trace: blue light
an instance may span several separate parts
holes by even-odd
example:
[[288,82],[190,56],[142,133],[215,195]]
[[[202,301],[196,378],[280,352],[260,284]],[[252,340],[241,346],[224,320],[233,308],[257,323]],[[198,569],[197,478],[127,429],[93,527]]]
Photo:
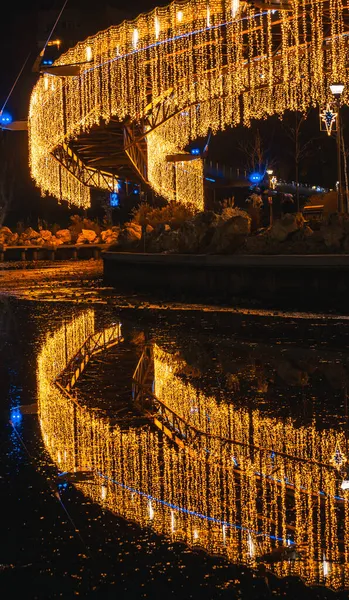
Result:
[[133,194],[139,194],[139,189],[135,188],[133,191]]
[[250,182],[253,183],[257,184],[261,182],[262,181],[264,176],[261,174],[257,172],[254,172],[250,174],[249,177]]
[[[188,515],[197,517],[204,520],[236,529],[242,531],[246,531],[258,536],[268,538],[272,540],[279,541],[286,543],[285,539],[278,537],[274,535],[256,531],[236,523],[232,523],[201,513],[188,509],[153,496],[142,491],[117,481],[112,478],[97,471],[97,475],[104,479],[109,481],[120,487],[140,496],[158,503],[169,508]],[[290,544],[294,545],[294,542],[290,541]]]
[[207,180],[205,181],[216,182],[216,180],[208,177],[204,178]]
[[12,121],[13,120],[11,115],[10,114],[10,113],[3,111],[5,112],[0,113],[0,124],[5,126],[10,124]]
[[22,414],[19,407],[14,409],[12,409],[10,413],[10,420],[13,424],[14,425],[19,424],[22,420]]
[[192,155],[196,155],[196,156],[200,155],[200,149],[198,148],[193,148],[192,150],[191,148],[191,153]]
[[113,192],[111,193],[110,194],[110,206],[113,207],[118,207],[120,204],[120,200],[119,195],[117,192]]

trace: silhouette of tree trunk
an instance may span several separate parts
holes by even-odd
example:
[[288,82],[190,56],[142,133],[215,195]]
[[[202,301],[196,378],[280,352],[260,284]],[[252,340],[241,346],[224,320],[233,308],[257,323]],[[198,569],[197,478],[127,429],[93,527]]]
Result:
[[268,155],[269,153],[265,148],[258,128],[255,135],[252,140],[242,141],[238,144],[238,148],[245,158],[245,168],[249,173],[254,172],[263,173],[268,167],[272,167],[273,160],[268,160]]
[[301,161],[310,154],[314,139],[311,139],[303,142],[301,135],[302,127],[309,114],[309,110],[305,114],[303,113],[295,112],[294,119],[290,120],[288,116],[282,121],[284,130],[287,136],[291,140],[292,144],[290,150],[290,154],[294,160],[295,173],[296,191],[296,197],[297,211],[299,212],[300,208],[299,195],[299,172]]
[[0,228],[3,224],[13,199],[15,180],[15,172],[13,156],[6,141],[5,135],[3,133],[0,138]]

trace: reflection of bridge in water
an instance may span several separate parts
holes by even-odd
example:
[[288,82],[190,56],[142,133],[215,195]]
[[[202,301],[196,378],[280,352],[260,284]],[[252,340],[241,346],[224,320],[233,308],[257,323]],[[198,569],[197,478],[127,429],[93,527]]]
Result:
[[[347,499],[340,499],[338,474],[330,463],[336,445],[343,442],[341,434],[331,429],[321,433],[312,425],[296,428],[290,419],[283,421],[263,416],[258,410],[238,409],[197,390],[179,377],[182,360],[154,346],[146,349],[137,371],[146,383],[154,378],[153,392],[146,389],[143,407],[172,438],[177,437],[181,444],[175,444],[151,427],[133,428],[85,408],[73,400],[54,383],[83,345],[87,336],[94,334],[94,311],[86,311],[44,341],[38,360],[39,415],[44,442],[51,456],[61,470],[69,472],[90,471],[90,481],[76,483],[77,488],[97,502],[119,515],[136,522],[143,527],[148,526],[174,540],[184,540],[190,547],[201,546],[211,553],[225,555],[231,562],[257,565],[258,558],[278,546],[295,545],[301,552],[302,560],[281,562],[271,567],[277,575],[298,574],[309,584],[323,583],[337,589],[349,585],[348,548],[349,507]],[[139,403],[140,386],[136,383],[133,390]],[[173,419],[174,414],[187,429],[183,431]],[[160,410],[160,404],[168,408],[168,414]],[[191,438],[188,434],[189,428],[196,432]]]

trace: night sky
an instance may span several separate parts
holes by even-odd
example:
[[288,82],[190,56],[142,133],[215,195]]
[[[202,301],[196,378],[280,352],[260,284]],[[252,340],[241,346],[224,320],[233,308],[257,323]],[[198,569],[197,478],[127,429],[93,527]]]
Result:
[[[38,10],[56,10],[57,16],[63,4],[63,0],[55,1],[37,1],[26,3],[19,9],[17,4],[7,2],[5,7],[1,8],[2,16],[0,22],[0,105],[1,107],[26,57],[30,54],[26,68],[7,106],[14,119],[26,119],[30,93],[38,75],[32,72],[32,67],[39,53],[38,42]],[[272,164],[278,177],[290,181],[295,179],[293,147],[280,120],[275,116],[266,121],[254,123],[250,131],[240,127],[236,129],[229,129],[213,138],[210,147],[208,159],[231,167],[246,167],[246,157],[239,147],[248,140],[253,141],[258,129],[265,151],[265,159]],[[1,134],[5,143],[5,152],[13,155],[16,165],[17,180],[12,214],[9,220],[29,220],[35,218],[38,213],[50,221],[62,219],[64,212],[55,200],[40,199],[40,195],[31,182],[27,162],[27,133],[7,133]],[[312,139],[308,154],[304,158],[300,171],[300,182],[327,187],[333,187],[336,179],[336,164],[335,139],[327,136],[319,131],[319,118],[317,109],[312,109],[301,133],[302,143]],[[125,16],[134,17],[140,12],[148,10],[161,3],[148,0],[132,1],[132,6],[125,14],[125,3],[118,0],[101,1],[95,2],[90,0],[68,0],[67,9],[76,9],[80,12],[86,33],[91,34],[114,23],[107,22],[106,7],[108,5],[123,12]],[[345,139],[349,145],[349,122],[345,108],[342,120]],[[285,117],[286,125],[294,123],[294,113]]]

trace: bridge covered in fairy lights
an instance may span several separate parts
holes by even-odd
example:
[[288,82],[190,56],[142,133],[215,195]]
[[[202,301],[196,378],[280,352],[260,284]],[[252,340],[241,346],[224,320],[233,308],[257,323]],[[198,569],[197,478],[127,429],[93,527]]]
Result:
[[[215,397],[200,391],[179,376],[184,362],[179,356],[166,352],[157,345],[146,348],[135,372],[134,399],[166,435],[151,426],[138,426],[113,414],[107,415],[82,405],[74,389],[76,381],[94,354],[123,341],[120,324],[116,323],[103,331],[96,331],[94,310],[85,310],[80,315],[65,323],[43,340],[37,363],[38,413],[44,445],[60,472],[88,497],[115,513],[176,541],[183,541],[191,547],[201,547],[213,554],[225,555],[229,561],[255,566],[276,547],[297,548],[301,555],[298,561],[285,560],[269,566],[277,576],[298,575],[308,584],[323,584],[335,589],[349,587],[349,500],[346,491],[341,490],[338,472],[332,460],[333,451],[337,444],[344,444],[344,433],[330,429],[319,431],[314,423],[297,428],[291,418],[282,420],[263,414],[257,409],[249,409],[218,401]],[[143,398],[138,397],[143,383],[153,379],[152,394],[147,389]],[[189,437],[189,428],[198,433]]]
[[31,95],[29,118],[30,163],[32,176],[42,191],[81,207],[89,207],[92,187],[116,192],[127,181],[145,182],[158,194],[167,199],[192,204],[198,209],[203,209],[204,193],[203,161],[201,156],[191,156],[186,150],[190,141],[241,123],[248,127],[252,119],[262,119],[274,114],[282,115],[286,109],[303,111],[310,106],[324,106],[329,99],[329,85],[337,80],[345,84],[342,102],[349,103],[348,51],[349,9],[344,0],[295,0],[271,4],[255,1],[255,6],[238,0],[190,0],[176,2],[99,33],[66,52],[40,78]]

